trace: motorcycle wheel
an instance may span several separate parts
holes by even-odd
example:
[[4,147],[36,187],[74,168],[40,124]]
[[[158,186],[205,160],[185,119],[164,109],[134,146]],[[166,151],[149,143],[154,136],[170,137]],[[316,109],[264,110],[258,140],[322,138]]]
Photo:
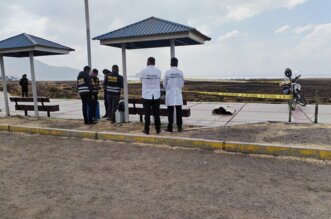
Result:
[[307,104],[307,102],[305,98],[303,97],[301,97],[301,98],[297,100],[297,103],[301,106],[306,106]]

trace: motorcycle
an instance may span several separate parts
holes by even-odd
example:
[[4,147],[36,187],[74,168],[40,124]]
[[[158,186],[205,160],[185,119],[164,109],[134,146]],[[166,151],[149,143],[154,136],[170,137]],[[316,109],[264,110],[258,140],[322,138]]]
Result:
[[292,73],[291,69],[287,68],[285,71],[285,76],[290,80],[285,82],[280,83],[280,85],[282,88],[282,92],[287,95],[291,94],[293,95],[292,104],[291,102],[292,108],[292,109],[296,109],[296,105],[298,104],[301,106],[306,106],[307,102],[305,98],[302,94],[301,89],[301,85],[297,82],[301,76],[302,75],[299,75],[294,78],[292,78]]

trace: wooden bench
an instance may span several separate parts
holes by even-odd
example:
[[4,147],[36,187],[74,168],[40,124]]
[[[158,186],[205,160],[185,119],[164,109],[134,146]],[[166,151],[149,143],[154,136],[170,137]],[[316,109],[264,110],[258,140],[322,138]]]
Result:
[[[15,102],[15,110],[21,110],[25,111],[25,116],[28,116],[28,111],[34,111],[34,105],[19,104],[19,102],[29,103],[33,103],[33,98],[29,97],[10,97],[10,101],[13,102]],[[38,111],[45,111],[47,112],[47,116],[50,117],[50,112],[54,112],[59,111],[59,105],[44,105],[45,102],[49,103],[50,101],[51,100],[47,97],[38,97],[36,101],[41,103],[41,105],[38,105]]]
[[[143,120],[143,115],[145,115],[144,110],[142,104],[142,99],[134,99],[130,98],[128,101],[129,104],[132,104],[131,108],[129,105],[129,114],[134,115],[139,115],[140,117],[140,122],[144,121]],[[160,99],[160,116],[168,116],[168,110],[166,106],[165,105],[165,99]],[[190,108],[183,108],[182,111],[182,116],[185,117],[190,117],[191,113]],[[183,100],[183,105],[187,105],[187,101],[185,100]],[[137,106],[138,105],[140,106]]]

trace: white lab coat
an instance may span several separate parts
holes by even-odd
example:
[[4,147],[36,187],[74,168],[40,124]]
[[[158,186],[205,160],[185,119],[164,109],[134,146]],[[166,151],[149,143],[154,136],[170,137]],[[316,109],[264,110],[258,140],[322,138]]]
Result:
[[170,106],[183,105],[182,89],[184,85],[184,79],[183,72],[181,71],[176,67],[172,67],[171,69],[166,72],[164,77],[163,84],[164,88],[166,91],[166,98],[165,102],[167,106]]
[[159,99],[160,97],[160,87],[161,71],[157,68],[151,65],[141,71],[140,75],[140,79],[142,83],[142,98],[151,100],[152,99]]

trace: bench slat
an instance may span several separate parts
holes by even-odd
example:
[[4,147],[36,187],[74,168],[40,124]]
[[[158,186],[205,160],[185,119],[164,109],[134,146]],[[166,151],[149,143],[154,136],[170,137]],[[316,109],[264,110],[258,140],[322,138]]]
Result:
[[[142,104],[142,99],[137,99],[139,98],[135,99],[132,99],[132,98],[128,100],[128,103],[131,104]],[[163,105],[165,104],[165,99],[160,99],[160,104]],[[187,105],[187,100],[183,100],[183,105]]]
[[[134,115],[136,114],[141,115],[145,115],[144,110],[143,108],[134,108],[130,107],[129,110],[129,114],[133,114]],[[191,113],[190,115],[190,109],[182,109],[182,116],[185,117],[190,117]],[[168,110],[165,108],[160,108],[160,116],[168,116]]]
[[[33,102],[33,98],[29,97],[10,97],[10,101],[13,102]],[[37,100],[37,102],[50,102],[50,99],[47,97],[38,97]]]
[[[39,104],[38,109],[38,111],[47,111],[52,112],[59,111],[59,105],[50,105],[40,106]],[[15,106],[15,109],[18,110],[30,111],[34,111],[34,106],[32,105],[19,105]]]

